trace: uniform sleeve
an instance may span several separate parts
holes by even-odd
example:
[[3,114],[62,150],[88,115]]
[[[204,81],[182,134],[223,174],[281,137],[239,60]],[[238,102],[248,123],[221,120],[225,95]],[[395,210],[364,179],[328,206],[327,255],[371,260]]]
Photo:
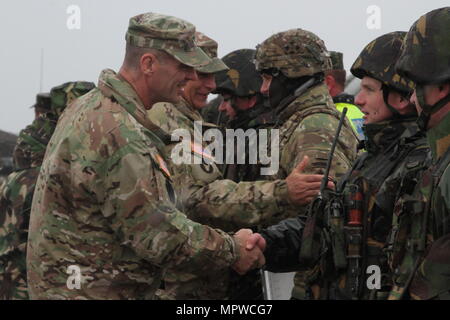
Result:
[[238,257],[233,238],[225,233],[191,221],[182,213],[176,209],[168,196],[171,186],[168,180],[156,166],[149,152],[149,146],[139,140],[128,144],[121,148],[109,159],[105,169],[107,194],[104,209],[105,215],[111,215],[112,221],[112,228],[123,245],[130,247],[139,256],[155,265],[163,267],[181,267],[187,272],[202,274],[205,270],[220,269],[232,265]]
[[[327,114],[318,113],[309,116],[302,120],[289,138],[285,148],[283,148],[280,160],[280,167],[285,171],[286,176],[302,161],[304,156],[308,156],[310,160],[308,165],[304,173],[323,174],[325,170],[328,156],[332,146],[339,120],[332,116]],[[344,174],[351,166],[356,157],[356,151],[357,139],[349,125],[344,125],[341,130],[337,145],[333,156],[333,160],[330,171],[330,175],[334,178],[338,178]]]
[[301,266],[299,259],[299,255],[301,246],[301,240],[305,222],[303,217],[298,217],[284,220],[279,223],[261,231],[261,234],[266,241],[266,249],[264,252],[266,262],[265,266],[268,271],[275,272],[288,272],[300,270]]
[[285,180],[266,181],[244,182],[237,183],[231,180],[227,180],[223,179],[212,182],[202,187],[196,187],[195,183],[191,185],[191,191],[190,196],[186,199],[188,215],[194,220],[226,230],[234,230],[238,228],[249,227],[254,227],[258,225],[268,226],[285,218],[291,216],[293,210],[287,210],[292,208],[288,201],[287,186]]

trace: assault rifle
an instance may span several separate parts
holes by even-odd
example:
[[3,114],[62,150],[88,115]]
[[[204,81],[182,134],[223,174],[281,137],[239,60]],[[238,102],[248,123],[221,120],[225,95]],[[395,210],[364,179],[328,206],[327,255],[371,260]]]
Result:
[[317,263],[321,252],[322,240],[325,236],[325,240],[330,243],[332,248],[334,266],[339,269],[346,267],[345,247],[343,228],[344,219],[342,197],[337,193],[327,188],[329,174],[333,157],[343,123],[348,109],[344,107],[341,116],[327,161],[325,172],[322,180],[319,194],[311,204],[309,208],[306,222],[302,238],[302,245],[300,251],[299,258],[303,265],[312,267]]

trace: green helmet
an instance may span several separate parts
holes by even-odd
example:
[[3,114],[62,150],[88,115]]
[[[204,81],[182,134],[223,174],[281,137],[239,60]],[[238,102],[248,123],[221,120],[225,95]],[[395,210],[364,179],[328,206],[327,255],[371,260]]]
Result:
[[32,167],[41,165],[47,145],[55,129],[59,117],[67,105],[71,103],[76,98],[86,93],[96,86],[92,83],[79,81],[77,82],[68,82],[52,88],[50,92],[51,110],[42,114],[36,118],[33,122],[20,132],[13,154],[15,169]]
[[95,84],[91,82],[79,81],[74,82],[68,82],[58,86],[52,88],[50,94],[52,106],[52,113],[58,118],[62,113],[67,105],[68,105],[75,99],[85,94],[94,88],[95,88]]
[[321,39],[313,33],[302,29],[292,29],[287,31],[278,33],[273,35],[257,46],[255,61],[256,69],[260,72],[266,69],[279,69],[287,78],[296,78],[306,76],[311,76],[318,73],[331,70],[331,62],[330,55]]
[[252,49],[241,49],[232,52],[223,57],[222,60],[230,69],[222,71],[215,74],[216,86],[215,92],[227,91],[234,95],[242,97],[258,94],[262,83],[262,80],[253,63],[253,59],[256,51]]
[[424,84],[438,84],[450,80],[450,7],[445,7],[434,10],[420,17],[412,26],[405,38],[401,55],[397,61],[396,68],[398,72],[416,83],[416,95],[422,110],[418,120],[419,127],[423,130],[427,130],[428,123],[431,116],[447,104],[450,100],[450,93],[432,105],[426,104]]
[[362,79],[365,75],[378,80],[388,87],[404,93],[411,93],[414,88],[414,84],[410,81],[397,74],[394,67],[397,60],[400,54],[403,40],[407,32],[396,31],[382,35],[369,43],[361,52],[356,60],[353,64],[350,71],[356,77]]
[[396,65],[397,71],[401,74],[419,84],[435,84],[444,82],[450,79],[450,7],[446,7],[434,10],[420,17],[412,26],[405,39],[402,53]]

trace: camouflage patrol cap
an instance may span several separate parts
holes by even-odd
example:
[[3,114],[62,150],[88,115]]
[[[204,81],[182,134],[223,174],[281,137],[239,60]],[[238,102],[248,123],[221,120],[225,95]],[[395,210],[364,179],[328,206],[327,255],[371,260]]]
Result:
[[343,61],[343,53],[335,51],[329,51],[332,65],[332,70],[344,70]]
[[196,68],[197,71],[204,73],[214,73],[225,70],[228,70],[228,67],[223,63],[221,59],[217,58],[218,43],[204,34],[200,32],[195,32],[195,39],[196,45],[202,49],[208,56],[212,61],[204,66]]
[[414,84],[410,81],[397,74],[394,67],[399,56],[403,40],[407,32],[396,31],[382,35],[369,43],[362,51],[352,66],[350,72],[356,77],[362,79],[365,75],[378,80],[387,86],[399,91],[407,93],[412,91],[414,88]]
[[450,79],[450,7],[446,7],[434,10],[420,17],[411,27],[404,41],[402,53],[396,64],[397,71],[402,75],[420,84],[438,84]]
[[331,62],[330,55],[326,48],[324,43],[318,36],[311,32],[299,28],[293,29],[273,35],[257,46],[255,62],[257,70],[260,72],[265,69],[269,69],[274,68],[280,70],[286,77],[295,78],[305,76],[311,76],[317,73],[331,70]]
[[30,106],[39,112],[50,112],[51,110],[51,104],[50,93],[40,93],[36,95],[36,103],[32,106]]
[[91,82],[79,81],[74,82],[68,82],[58,86],[52,88],[50,94],[51,100],[51,104],[52,112],[56,118],[60,118],[59,117],[67,106],[75,99],[85,94],[94,88],[95,88],[95,84]]
[[253,62],[254,56],[256,51],[252,49],[239,49],[228,54],[221,59],[229,68],[229,70],[220,72],[215,75],[216,81],[216,92],[227,91],[234,95],[242,97],[257,94],[259,91],[262,83],[262,79],[257,71]]
[[171,16],[154,13],[144,13],[131,18],[129,22],[129,26],[126,35],[126,39],[127,43],[135,47],[159,49],[164,51],[182,63],[189,66],[194,67],[203,66],[212,60],[194,43],[195,26],[184,20]]

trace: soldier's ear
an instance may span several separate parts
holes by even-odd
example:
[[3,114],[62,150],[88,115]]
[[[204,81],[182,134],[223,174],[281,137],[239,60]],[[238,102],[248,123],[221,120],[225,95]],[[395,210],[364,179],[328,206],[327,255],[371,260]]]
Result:
[[154,73],[154,71],[156,63],[156,56],[152,53],[146,53],[142,55],[140,59],[140,70],[143,74],[148,75],[150,75]]

